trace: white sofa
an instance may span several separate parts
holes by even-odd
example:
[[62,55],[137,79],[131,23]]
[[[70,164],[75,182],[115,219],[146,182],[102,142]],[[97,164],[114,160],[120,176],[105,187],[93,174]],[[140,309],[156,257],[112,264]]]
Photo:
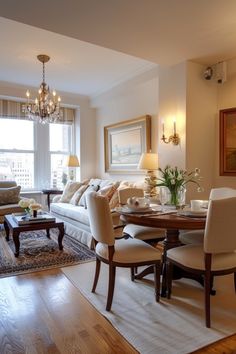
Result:
[[[61,202],[61,196],[55,196],[50,206],[50,212],[55,216],[64,221],[65,229],[65,233],[75,238],[82,243],[86,245],[90,248],[93,248],[92,237],[89,221],[88,215],[88,211],[85,206],[73,205],[69,202]],[[112,206],[110,203],[113,222],[114,225],[118,225],[120,221],[120,217],[118,213],[117,213],[112,210],[118,202],[118,194],[117,189],[130,185],[130,182],[117,182],[109,180],[91,179],[87,182],[89,186],[95,185],[99,186],[100,191],[104,189],[106,186],[113,185],[116,187],[110,202],[114,201]]]

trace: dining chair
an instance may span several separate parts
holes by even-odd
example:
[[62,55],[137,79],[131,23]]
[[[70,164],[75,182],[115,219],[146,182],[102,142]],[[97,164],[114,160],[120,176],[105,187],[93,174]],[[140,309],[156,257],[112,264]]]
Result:
[[[179,238],[182,244],[203,244],[204,234],[204,230],[193,230],[189,231],[184,231],[180,232]],[[209,200],[215,200],[236,197],[236,189],[234,189],[226,187],[221,187],[219,188],[213,188],[210,193]]]
[[[133,224],[128,224],[124,227],[123,232],[123,234],[127,235],[135,239],[145,240],[145,241],[154,239],[163,240],[165,237],[165,229],[163,229],[152,227],[144,226]],[[139,188],[134,188],[128,187],[118,190],[118,192],[119,204],[122,206],[127,204],[127,202],[128,198],[133,197],[144,197],[144,193],[143,189]]]
[[210,307],[210,294],[213,276],[216,276],[234,273],[234,287],[236,293],[236,239],[234,230],[236,229],[236,220],[235,216],[236,204],[236,197],[224,199],[211,199],[209,203],[203,244],[186,245],[171,249],[167,251],[167,297],[171,298],[172,282],[172,270],[173,264],[192,273],[200,274],[204,276],[205,310],[205,320],[207,328],[211,327]]
[[135,266],[153,265],[154,273],[154,280],[155,298],[158,303],[159,301],[160,287],[160,278],[161,256],[160,251],[140,240],[130,239],[132,238],[115,240],[113,226],[108,201],[106,197],[98,195],[96,192],[91,192],[86,196],[88,208],[88,212],[91,230],[95,243],[96,265],[95,275],[92,290],[93,294],[95,291],[99,277],[101,262],[108,264],[109,268],[109,280],[106,310],[110,311],[112,303],[115,283],[116,267],[122,267],[131,268],[131,278],[134,282],[133,270]]

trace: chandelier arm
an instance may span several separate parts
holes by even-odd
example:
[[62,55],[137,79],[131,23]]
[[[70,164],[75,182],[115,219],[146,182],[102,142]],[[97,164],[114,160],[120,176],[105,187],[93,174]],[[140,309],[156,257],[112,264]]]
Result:
[[37,56],[38,60],[43,64],[43,81],[40,86],[38,98],[35,99],[35,103],[29,103],[29,98],[30,94],[28,89],[26,93],[27,99],[27,105],[24,105],[23,112],[31,119],[35,121],[39,121],[41,123],[51,123],[55,122],[60,119],[60,104],[61,98],[58,96],[56,101],[56,92],[51,95],[49,87],[45,81],[45,64],[50,60],[49,56],[43,54]]

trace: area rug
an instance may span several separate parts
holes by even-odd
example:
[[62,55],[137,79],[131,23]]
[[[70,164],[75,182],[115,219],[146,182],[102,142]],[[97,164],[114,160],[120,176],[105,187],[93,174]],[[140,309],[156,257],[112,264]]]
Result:
[[42,230],[38,231],[24,232],[20,234],[20,253],[18,259],[14,255],[15,247],[12,238],[7,242],[5,238],[5,230],[0,230],[0,277],[5,277],[5,276],[21,274],[36,271],[76,264],[94,259],[94,252],[90,250],[85,246],[73,238],[65,234],[63,240],[63,251],[59,251],[57,241],[58,229],[50,229],[51,240],[46,237],[46,231]]
[[105,316],[111,323],[141,354],[183,354],[188,353],[236,332],[236,296],[235,296],[232,275],[215,278],[215,286],[218,295],[211,297],[212,313],[212,329],[205,328],[204,313],[204,295],[202,287],[196,282],[185,279],[173,282],[173,294],[172,299],[161,298],[160,303],[155,303],[154,298],[153,278],[151,274],[147,280],[131,282],[130,277],[130,270],[118,268],[112,309],[110,313],[105,311],[108,279],[108,267],[102,264],[100,277],[95,295],[91,293],[95,264],[94,262],[61,269],[64,273],[97,310]]

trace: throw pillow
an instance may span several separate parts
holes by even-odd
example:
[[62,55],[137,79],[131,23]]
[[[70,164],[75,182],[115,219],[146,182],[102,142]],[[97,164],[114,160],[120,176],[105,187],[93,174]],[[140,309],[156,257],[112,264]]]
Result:
[[101,188],[98,192],[99,195],[106,196],[108,200],[109,201],[110,201],[113,195],[117,188],[118,187],[114,184],[112,185],[108,185],[105,187]]
[[79,189],[82,184],[81,182],[76,182],[68,181],[66,185],[60,200],[60,202],[65,203],[71,202],[70,201],[75,192]]
[[21,186],[14,186],[16,187],[4,188],[0,188],[0,205],[13,204],[15,204],[19,202],[20,198],[20,192]]
[[83,194],[79,201],[79,204],[77,205],[87,208],[86,199],[86,194],[87,194],[92,191],[98,192],[97,191],[99,190],[99,186],[98,185],[94,186],[93,185],[89,185],[85,192]]
[[79,201],[81,198],[86,189],[90,186],[87,185],[82,185],[74,194],[70,201],[70,204],[74,205],[78,205]]
[[101,179],[97,178],[91,178],[88,184],[94,186],[99,186],[101,181]]
[[118,205],[119,207],[119,202],[118,191],[116,188],[116,190],[111,198],[109,202],[109,206],[111,210],[117,207]]

